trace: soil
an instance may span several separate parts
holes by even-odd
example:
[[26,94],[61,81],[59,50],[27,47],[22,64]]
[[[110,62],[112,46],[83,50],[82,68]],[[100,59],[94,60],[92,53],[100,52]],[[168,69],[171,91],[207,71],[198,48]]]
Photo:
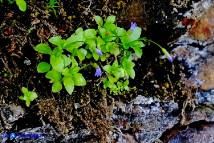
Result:
[[[105,18],[109,15],[116,15],[118,20],[118,25],[129,29],[130,23],[134,21],[143,29],[142,35],[147,37],[155,41],[170,51],[169,44],[185,32],[186,28],[174,28],[178,21],[182,20],[182,16],[179,17],[176,12],[172,13],[173,5],[167,0],[155,0],[151,1],[131,0],[98,0],[94,1],[62,0],[59,1],[60,7],[56,9],[56,16],[53,10],[47,8],[48,0],[42,1],[31,0],[26,2],[28,7],[26,12],[21,12],[15,4],[10,4],[5,0],[0,6],[0,44],[0,87],[0,104],[12,104],[21,105],[25,110],[26,114],[20,121],[19,119],[9,131],[15,130],[18,131],[25,128],[27,124],[31,128],[41,125],[43,122],[53,125],[63,136],[71,131],[77,131],[83,128],[89,128],[94,135],[86,140],[80,140],[79,142],[95,141],[102,142],[106,141],[105,135],[111,130],[110,122],[106,115],[111,114],[113,101],[119,101],[128,102],[134,97],[139,94],[146,96],[155,96],[161,100],[166,100],[173,99],[182,107],[184,102],[187,98],[191,98],[191,92],[198,90],[183,84],[182,80],[188,73],[176,60],[171,63],[166,59],[159,58],[162,53],[157,46],[147,43],[143,50],[143,55],[141,59],[135,62],[136,79],[130,81],[131,90],[128,92],[123,92],[119,95],[110,94],[108,90],[104,90],[99,82],[99,79],[94,77],[95,70],[91,68],[87,71],[82,72],[86,75],[87,85],[84,87],[77,87],[70,97],[64,89],[59,93],[55,94],[51,92],[51,85],[45,75],[37,73],[36,66],[41,61],[47,60],[47,57],[39,54],[34,50],[35,46],[40,43],[46,43],[50,37],[60,35],[65,39],[79,27],[83,27],[83,29],[97,27],[92,16],[99,15]],[[36,100],[32,102],[30,107],[26,107],[25,103],[18,98],[22,94],[21,89],[23,86],[35,91],[39,96]],[[191,1],[183,1],[183,4],[176,3],[178,12],[183,12],[190,8]]]

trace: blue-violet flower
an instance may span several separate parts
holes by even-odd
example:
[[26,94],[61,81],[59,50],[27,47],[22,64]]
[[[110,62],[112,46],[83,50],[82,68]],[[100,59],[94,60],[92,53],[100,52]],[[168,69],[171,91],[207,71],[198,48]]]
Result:
[[96,53],[100,56],[102,56],[102,51],[100,49],[96,48]]
[[171,56],[167,51],[166,49],[162,48],[161,49],[162,51],[167,58],[170,62],[173,62],[173,60]]
[[98,66],[96,69],[95,76],[97,77],[102,76],[102,72],[100,67]]
[[135,22],[131,22],[131,25],[130,30],[133,32],[137,25]]

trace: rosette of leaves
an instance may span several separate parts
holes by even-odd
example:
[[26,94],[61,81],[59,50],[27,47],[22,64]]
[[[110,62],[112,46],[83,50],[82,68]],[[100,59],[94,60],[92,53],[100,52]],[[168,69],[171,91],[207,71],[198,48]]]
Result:
[[28,107],[29,107],[31,102],[37,98],[38,97],[36,93],[32,91],[28,91],[28,89],[24,87],[22,87],[22,91],[24,95],[20,96],[19,99],[24,100],[25,100],[27,108]]
[[[49,42],[55,46],[56,47],[52,50],[48,44],[38,44],[35,48],[35,50],[43,54],[49,54],[50,56],[50,63],[44,62],[40,62],[37,67],[37,71],[40,73],[46,73],[45,77],[51,80],[52,84],[53,82],[52,88],[52,92],[57,92],[61,91],[63,85],[68,93],[70,94],[74,91],[74,87],[77,86],[84,86],[86,85],[86,81],[82,74],[80,73],[79,72],[80,68],[75,58],[75,56],[79,57],[80,60],[84,59],[85,55],[85,54],[81,49],[77,49],[84,43],[75,41],[76,37],[78,39],[80,35],[76,34],[78,35],[73,35],[69,38],[67,40],[63,40],[60,36],[53,37],[49,39]],[[64,49],[71,52],[76,54],[68,55],[64,54]]]

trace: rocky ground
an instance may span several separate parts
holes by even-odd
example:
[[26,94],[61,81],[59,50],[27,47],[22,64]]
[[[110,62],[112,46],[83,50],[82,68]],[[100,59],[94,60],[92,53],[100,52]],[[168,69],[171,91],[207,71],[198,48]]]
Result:
[[[34,5],[29,4],[30,10],[26,15],[19,15],[12,11],[9,5],[1,6],[4,16],[1,16],[1,35],[0,39],[2,46],[0,50],[1,69],[0,86],[1,84],[0,107],[1,111],[0,116],[0,142],[7,142],[90,142],[145,143],[186,143],[190,142],[199,143],[214,143],[214,77],[213,73],[214,29],[214,2],[210,0],[190,1],[192,0],[166,1],[161,1],[157,0],[151,1],[134,0],[132,1],[110,0],[108,1],[81,1],[79,5],[76,1],[61,1],[61,8],[57,11],[60,16],[56,17],[47,11],[41,5],[45,3],[34,2]],[[77,89],[73,96],[66,96],[65,92],[56,95],[49,92],[50,87],[42,75],[35,72],[35,65],[41,60],[33,49],[35,45],[42,41],[47,41],[47,38],[57,34],[63,35],[65,37],[71,33],[73,29],[79,26],[88,27],[93,26],[92,14],[100,14],[100,10],[104,16],[111,14],[117,14],[119,25],[129,28],[130,22],[134,21],[144,29],[144,35],[156,41],[165,47],[171,52],[173,59],[173,63],[169,63],[166,59],[163,59],[156,47],[150,45],[145,48],[142,60],[135,63],[140,65],[136,70],[138,75],[136,80],[132,81],[133,89],[128,93],[118,96],[107,95],[103,97],[101,91],[97,89],[97,82],[89,82],[92,84],[83,89]],[[16,97],[21,94],[20,87],[27,84],[28,87],[37,91],[40,96],[32,105],[29,109]],[[35,138],[10,138],[11,133],[22,134],[38,134],[42,136]],[[26,23],[21,20],[31,17]],[[89,78],[93,73],[93,70],[88,75]],[[36,10],[40,15],[34,15]],[[27,31],[30,26],[32,32]]]

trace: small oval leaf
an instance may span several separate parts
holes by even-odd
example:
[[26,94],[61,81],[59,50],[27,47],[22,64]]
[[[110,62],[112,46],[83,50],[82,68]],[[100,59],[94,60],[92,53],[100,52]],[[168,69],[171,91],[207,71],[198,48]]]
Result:
[[35,50],[43,54],[51,54],[52,52],[52,51],[48,44],[38,44],[35,48]]
[[44,73],[49,71],[51,67],[51,65],[45,62],[40,62],[37,67],[37,71],[40,73]]
[[53,69],[59,72],[62,72],[64,68],[64,61],[61,57],[51,56],[50,60],[51,66],[52,64]]
[[52,92],[57,93],[55,92],[59,92],[62,88],[62,86],[61,82],[54,82],[52,86]]
[[61,78],[61,73],[58,72],[54,70],[52,70],[48,72],[47,73],[45,76],[45,77],[54,81],[60,81],[62,77]]
[[74,85],[79,86],[85,86],[86,85],[86,81],[84,77],[83,78],[82,74],[78,73],[76,73],[72,76],[73,82],[74,80]]
[[26,4],[25,0],[16,0],[16,3],[20,10],[24,12],[25,12],[27,8],[27,4]]
[[65,76],[63,79],[63,83],[65,87],[67,92],[71,95],[74,89],[74,82],[71,77]]

